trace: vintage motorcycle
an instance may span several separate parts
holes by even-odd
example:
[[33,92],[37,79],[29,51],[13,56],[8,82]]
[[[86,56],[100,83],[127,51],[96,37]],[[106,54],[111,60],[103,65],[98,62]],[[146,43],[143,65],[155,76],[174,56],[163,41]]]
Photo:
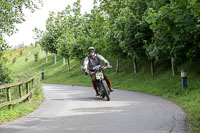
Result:
[[90,72],[87,74],[92,75],[90,74],[95,74],[96,80],[97,89],[100,95],[100,96],[102,99],[106,97],[106,100],[109,101],[110,101],[110,92],[106,82],[104,78],[103,71],[104,69],[108,69],[113,67],[111,66],[107,66],[103,68],[102,69],[101,65],[99,65],[94,67],[93,68],[94,72]]

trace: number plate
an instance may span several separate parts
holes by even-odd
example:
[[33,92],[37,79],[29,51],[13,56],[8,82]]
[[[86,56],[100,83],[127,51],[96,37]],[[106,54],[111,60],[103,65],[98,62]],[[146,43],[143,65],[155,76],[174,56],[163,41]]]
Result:
[[103,79],[104,75],[103,77],[103,73],[96,73],[96,78],[97,80],[102,79]]

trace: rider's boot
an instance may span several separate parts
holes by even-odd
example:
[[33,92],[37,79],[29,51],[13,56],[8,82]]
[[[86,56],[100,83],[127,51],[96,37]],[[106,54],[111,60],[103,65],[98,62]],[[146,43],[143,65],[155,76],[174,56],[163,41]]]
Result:
[[110,92],[111,92],[115,91],[111,89],[111,84],[108,77],[107,79],[106,77],[106,82],[109,88]]
[[96,94],[96,96],[100,96],[99,95],[96,84],[95,82],[92,82],[94,90],[95,90]]

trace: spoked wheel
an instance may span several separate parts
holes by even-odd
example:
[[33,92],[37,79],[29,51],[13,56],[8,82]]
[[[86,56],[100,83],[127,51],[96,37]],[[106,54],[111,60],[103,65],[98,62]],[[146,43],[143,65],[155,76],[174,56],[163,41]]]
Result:
[[101,96],[102,99],[105,98],[105,94]]
[[110,93],[106,87],[106,84],[104,80],[102,83],[102,85],[104,92],[104,97],[106,97],[107,101],[110,101],[109,93],[110,95]]

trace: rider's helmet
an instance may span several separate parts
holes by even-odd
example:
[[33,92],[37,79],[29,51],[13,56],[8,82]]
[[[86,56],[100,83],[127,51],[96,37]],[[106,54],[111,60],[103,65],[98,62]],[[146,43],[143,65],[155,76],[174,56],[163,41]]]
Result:
[[88,48],[88,52],[91,53],[89,52],[93,50],[94,52],[95,48],[91,46],[91,47]]

